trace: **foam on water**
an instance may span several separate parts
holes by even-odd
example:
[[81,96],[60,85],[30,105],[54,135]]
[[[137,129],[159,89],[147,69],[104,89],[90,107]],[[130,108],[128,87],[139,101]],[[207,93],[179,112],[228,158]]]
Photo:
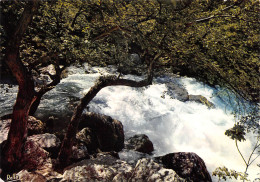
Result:
[[[164,99],[161,97],[166,89],[165,84],[158,84],[152,85],[146,88],[133,88],[121,86],[104,88],[98,94],[91,104],[90,110],[109,115],[119,120],[123,123],[125,131],[128,136],[137,133],[147,134],[155,146],[155,155],[161,155],[172,152],[195,152],[204,160],[211,173],[216,167],[225,166],[231,169],[243,172],[245,169],[245,165],[236,148],[234,141],[223,135],[225,131],[233,126],[234,122],[234,115],[226,112],[223,107],[224,103],[219,99],[213,97],[214,90],[208,86],[201,84],[190,78],[183,78],[181,79],[190,94],[198,95],[202,95],[215,104],[217,109],[209,109],[205,106],[194,102],[181,102],[166,95]],[[254,143],[249,140],[239,143],[239,147],[247,160],[252,149]],[[259,168],[255,165],[260,162],[259,159],[248,169],[251,179],[256,179]]]
[[15,99],[17,95],[18,90],[18,86],[11,85],[5,84],[0,84],[1,85],[0,90],[0,106],[1,104],[0,112],[0,116],[7,115],[5,114],[10,114],[12,112],[12,108],[15,102]]

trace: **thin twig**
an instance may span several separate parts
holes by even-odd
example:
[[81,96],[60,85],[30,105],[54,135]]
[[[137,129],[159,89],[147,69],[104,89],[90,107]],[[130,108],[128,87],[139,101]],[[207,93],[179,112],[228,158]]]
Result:
[[254,149],[251,154],[249,158],[248,163],[250,165],[253,163],[256,158],[260,156],[260,154],[253,160],[250,162],[252,156],[254,152],[260,145],[259,143],[258,145],[259,140],[258,139],[255,145]]
[[239,148],[237,143],[237,139],[235,139],[235,141],[237,149],[243,160],[247,167],[248,165],[245,159],[244,158],[244,157],[241,152]]

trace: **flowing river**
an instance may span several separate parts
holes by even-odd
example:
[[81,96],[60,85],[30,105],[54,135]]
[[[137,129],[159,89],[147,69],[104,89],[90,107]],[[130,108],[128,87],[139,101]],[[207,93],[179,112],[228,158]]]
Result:
[[[89,105],[89,111],[105,114],[119,120],[123,123],[126,136],[131,136],[135,134],[147,134],[155,146],[154,156],[161,155],[173,152],[195,152],[204,160],[210,173],[212,173],[216,167],[225,166],[240,172],[244,172],[245,165],[235,146],[235,142],[228,137],[224,135],[225,131],[234,125],[234,117],[231,113],[232,109],[225,100],[216,95],[216,90],[191,78],[185,78],[171,77],[166,75],[155,79],[153,85],[143,88],[134,88],[123,86],[108,87],[101,90]],[[93,86],[96,79],[102,74],[115,73],[114,68],[92,68],[86,66],[81,68],[73,66],[69,68],[69,76],[61,81],[62,82],[44,96],[42,101],[36,114],[37,117],[43,120],[51,116],[65,118],[55,124],[56,130],[64,129],[78,100]],[[184,86],[187,90],[189,94],[204,96],[216,106],[214,109],[210,109],[205,105],[193,102],[182,102],[176,99],[171,98],[167,91],[166,83],[173,82]],[[17,85],[7,89],[7,84],[1,84],[0,101],[1,107],[0,112],[0,116],[11,112],[15,99],[17,91]],[[239,142],[239,148],[247,160],[256,141],[252,135],[248,135],[246,142]],[[258,158],[248,169],[249,176],[252,181],[259,176],[259,167],[260,159]],[[127,75],[124,77],[141,81],[142,77]],[[213,181],[217,181],[217,177],[213,177]],[[89,74],[84,73],[88,70]]]

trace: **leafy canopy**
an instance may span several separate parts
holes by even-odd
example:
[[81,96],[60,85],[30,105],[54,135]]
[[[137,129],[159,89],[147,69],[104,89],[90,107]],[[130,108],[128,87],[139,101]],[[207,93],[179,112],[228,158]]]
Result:
[[[149,59],[159,53],[162,54],[156,64],[156,72],[168,71],[194,77],[212,85],[218,85],[228,88],[241,97],[254,102],[259,101],[259,86],[258,82],[259,74],[259,20],[258,16],[259,2],[255,0],[251,1],[238,0],[218,1],[209,0],[205,1],[177,0],[170,1],[162,0],[141,0],[131,1],[109,0],[104,1],[94,0],[82,1],[58,0],[56,1],[41,1],[41,5],[23,40],[21,47],[21,60],[39,76],[42,67],[51,64],[56,64],[58,59],[60,65],[69,65],[75,62],[87,62],[93,65],[105,66],[111,64],[123,67],[132,53],[138,54],[141,59],[140,64],[146,64]],[[1,26],[2,58],[4,54],[4,42],[8,37],[8,33],[12,28],[21,13],[25,2],[9,1],[1,1],[1,18],[8,26]]]

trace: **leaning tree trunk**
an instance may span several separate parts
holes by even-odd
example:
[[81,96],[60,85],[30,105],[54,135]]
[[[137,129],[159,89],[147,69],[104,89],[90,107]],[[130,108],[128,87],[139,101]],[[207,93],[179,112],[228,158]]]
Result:
[[3,149],[4,166],[6,171],[13,170],[20,167],[19,164],[20,159],[21,161],[22,154],[22,150],[23,144],[27,137],[27,125],[28,115],[30,108],[30,107],[34,100],[34,85],[31,79],[26,78],[24,84],[19,84],[19,89],[17,97],[16,102],[13,108],[12,120],[10,128],[8,135],[8,137]]
[[118,85],[122,86],[139,87],[143,87],[151,84],[152,83],[153,75],[152,68],[153,70],[153,65],[154,61],[158,59],[160,55],[161,54],[157,54],[153,60],[151,62],[148,71],[148,75],[147,79],[138,82],[136,81],[125,79],[121,79],[116,76],[110,76],[100,77],[96,84],[91,88],[87,94],[83,97],[78,105],[74,111],[74,112],[67,130],[67,132],[63,141],[61,147],[58,157],[58,165],[55,167],[59,170],[62,169],[68,165],[70,161],[70,159],[72,152],[72,148],[76,135],[81,116],[83,112],[83,111],[89,103],[97,94],[100,90],[108,86],[118,86]]
[[30,74],[25,67],[19,58],[19,48],[21,41],[23,35],[32,19],[33,15],[36,11],[38,6],[38,0],[29,1],[26,5],[22,15],[8,41],[7,42],[5,57],[5,61],[15,77],[18,83],[19,87],[16,102],[13,108],[12,120],[7,140],[3,146],[2,157],[2,163],[4,171],[13,171],[19,167],[19,163],[22,156],[22,152],[23,144],[26,139],[27,135],[27,122],[29,110],[31,105],[35,99],[34,83]]

